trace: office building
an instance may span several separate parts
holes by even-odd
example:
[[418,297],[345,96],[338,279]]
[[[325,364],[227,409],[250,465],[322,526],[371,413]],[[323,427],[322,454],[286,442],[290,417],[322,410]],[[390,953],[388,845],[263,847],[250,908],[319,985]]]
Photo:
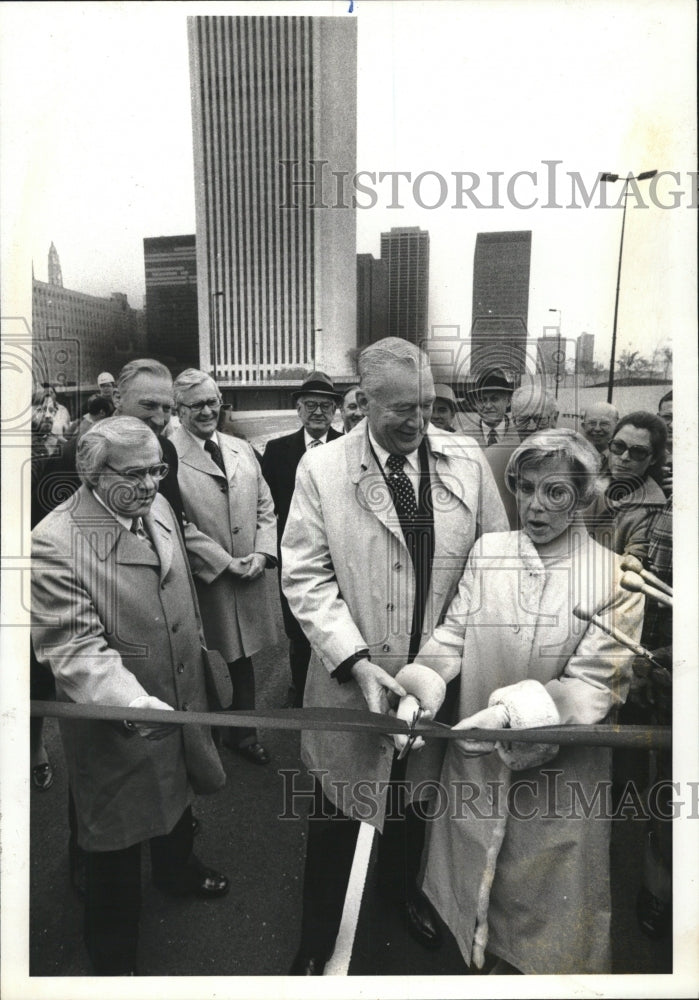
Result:
[[595,339],[594,335],[587,333],[582,333],[577,337],[576,350],[576,371],[580,373],[586,373],[591,372],[594,361],[594,343]]
[[429,234],[418,227],[393,227],[389,232],[381,234],[381,260],[386,263],[388,276],[388,324],[387,335],[401,337],[419,345],[428,337],[429,261]]
[[199,361],[197,275],[195,235],[144,238],[144,255],[146,290],[146,318],[148,353],[172,368],[198,367]]
[[497,366],[511,372],[517,382],[526,369],[526,352],[531,248],[531,231],[481,233],[477,235],[474,258],[471,336],[471,373],[475,375],[485,367]]
[[200,365],[224,385],[261,385],[290,370],[320,368],[335,377],[350,370],[349,352],[356,346],[356,253],[355,212],[352,208],[334,209],[337,172],[356,173],[356,18],[346,17],[200,16],[188,19],[194,145]]
[[357,348],[362,348],[388,335],[388,270],[386,261],[374,258],[372,254],[357,254]]
[[72,387],[96,387],[96,376],[105,369],[115,374],[126,362],[144,353],[145,337],[141,314],[129,305],[126,294],[115,292],[107,299],[63,287],[58,255],[53,244],[49,259],[49,283],[32,278],[32,325],[35,379]]

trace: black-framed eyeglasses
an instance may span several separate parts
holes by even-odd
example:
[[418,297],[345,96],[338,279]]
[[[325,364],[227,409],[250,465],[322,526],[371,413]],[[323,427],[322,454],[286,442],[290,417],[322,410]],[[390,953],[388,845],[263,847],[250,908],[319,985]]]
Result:
[[629,446],[626,442],[618,438],[614,438],[609,445],[609,451],[615,455],[620,456],[627,452],[632,460],[638,462],[643,461],[651,456],[652,452],[648,449],[641,446]]
[[108,464],[105,464],[105,468],[107,468],[124,478],[141,482],[148,476],[155,480],[161,480],[166,477],[169,471],[169,465],[163,462],[155,465],[138,469],[134,468],[123,470],[116,469]]
[[333,412],[336,406],[335,402],[327,401],[303,400],[303,405],[309,413],[313,413],[319,410],[325,414]]
[[221,406],[221,400],[217,397],[214,399],[203,399],[197,403],[181,403],[180,406],[186,406],[188,410],[194,410],[195,413],[199,413],[208,406],[209,410],[220,410]]

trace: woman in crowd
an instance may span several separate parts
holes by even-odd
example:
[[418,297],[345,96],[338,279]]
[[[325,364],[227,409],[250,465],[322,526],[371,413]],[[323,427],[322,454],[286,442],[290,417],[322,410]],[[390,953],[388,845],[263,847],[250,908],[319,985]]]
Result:
[[[395,678],[409,693],[398,708],[404,719],[415,703],[435,714],[447,681],[461,673],[460,721],[455,728],[523,728],[552,724],[594,724],[604,722],[627,697],[632,655],[597,627],[575,615],[576,606],[639,640],[644,597],[623,591],[618,584],[619,558],[589,538],[578,511],[591,502],[600,462],[595,449],[576,432],[566,429],[535,433],[514,451],[506,470],[506,483],[516,498],[522,531],[484,535],[473,548],[457,593],[442,624],[424,644],[415,663],[407,665]],[[442,772],[440,797],[430,829],[423,889],[452,931],[467,963],[483,968],[486,950],[498,960],[493,972],[537,974],[608,973],[610,968],[609,812],[605,792],[610,776],[610,751],[604,747],[535,745],[503,741],[496,744],[457,740],[449,743]]]
[[667,500],[658,483],[662,478],[667,433],[665,424],[660,417],[645,411],[635,411],[622,418],[616,425],[609,447],[609,477],[605,477],[603,490],[599,492],[585,513],[585,522],[592,537],[601,544],[619,554],[632,554],[643,561],[647,559],[650,524]]

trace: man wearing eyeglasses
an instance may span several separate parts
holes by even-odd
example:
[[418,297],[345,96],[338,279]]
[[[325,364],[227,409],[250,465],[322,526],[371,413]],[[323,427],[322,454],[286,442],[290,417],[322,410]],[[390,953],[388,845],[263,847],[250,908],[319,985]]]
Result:
[[[281,540],[285,527],[294,490],[297,466],[307,450],[316,448],[343,435],[330,426],[338,404],[343,399],[326,373],[317,371],[311,373],[298,391],[292,393],[301,425],[299,431],[268,441],[262,460],[262,470],[271,492],[277,519],[278,555],[281,574]],[[289,655],[291,679],[290,703],[292,707],[302,707],[306,678],[311,652],[310,645],[301,627],[292,613],[280,585],[280,598],[286,635],[289,640]]]
[[[210,581],[197,576],[196,584],[208,646],[218,650],[227,662],[234,690],[232,709],[251,710],[255,708],[255,685],[252,655],[278,641],[264,571],[275,566],[276,531],[272,498],[252,448],[246,441],[217,432],[222,399],[215,381],[203,371],[188,368],[174,381],[174,395],[180,423],[170,439],[179,458],[179,481],[186,517],[213,541],[227,569]],[[263,766],[269,762],[269,754],[259,742],[255,728],[227,729],[223,743],[253,763]]]
[[[32,640],[38,659],[50,667],[56,679],[57,700],[92,706],[204,711],[208,708],[197,603],[184,547],[173,510],[156,491],[167,472],[156,435],[141,421],[130,417],[112,417],[100,422],[81,438],[76,457],[82,486],[44,519],[32,532]],[[85,943],[96,975],[136,975],[140,905],[140,843],[149,839],[153,882],[166,893],[216,898],[228,892],[228,877],[204,866],[192,853],[192,796],[214,792],[225,784],[225,775],[208,727],[79,719],[61,720],[60,729],[75,806],[78,840],[86,859]]]
[[606,475],[609,471],[609,458],[608,447],[619,419],[619,412],[613,404],[601,401],[589,405],[582,411],[580,428],[581,432],[597,450],[601,459],[601,473]]

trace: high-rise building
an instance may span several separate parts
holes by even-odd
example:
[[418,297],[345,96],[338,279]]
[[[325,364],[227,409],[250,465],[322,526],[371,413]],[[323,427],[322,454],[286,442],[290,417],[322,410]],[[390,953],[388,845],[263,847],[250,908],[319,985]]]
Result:
[[62,386],[77,388],[96,387],[96,377],[103,369],[115,373],[126,363],[145,352],[145,331],[141,312],[130,307],[126,294],[115,292],[108,299],[65,288],[59,283],[60,267],[55,248],[52,243],[49,255],[49,276],[54,277],[54,282],[43,282],[32,277],[32,334],[34,379],[39,383],[46,381]]
[[545,336],[537,339],[537,371],[544,376],[547,384],[555,383],[556,378],[560,383],[563,379],[565,374],[566,346],[565,339],[557,335],[552,336]]
[[576,371],[580,373],[587,373],[592,367],[594,360],[594,342],[595,338],[593,334],[583,333],[577,337],[576,350]]
[[349,352],[356,344],[356,252],[355,211],[350,208],[334,208],[337,173],[356,174],[356,19],[335,17],[204,16],[188,18],[194,144],[200,367],[212,371],[222,384],[262,384],[284,369],[318,367],[335,376],[350,370]]
[[393,227],[389,232],[381,234],[381,260],[386,262],[388,273],[388,324],[387,335],[401,337],[417,344],[424,341],[428,334],[429,260],[429,233],[416,227]]
[[196,367],[199,363],[197,276],[195,235],[144,238],[144,254],[146,289],[146,317],[148,353],[174,368]]
[[48,257],[48,284],[56,286],[63,287],[62,270],[58,253],[53,242],[51,242]]
[[362,348],[387,335],[388,327],[388,275],[387,262],[374,258],[372,254],[357,254],[357,347]]
[[512,373],[516,380],[524,373],[526,366],[526,352],[531,244],[532,231],[482,233],[477,235],[474,259],[471,337],[471,372],[476,375],[486,367],[500,367]]

